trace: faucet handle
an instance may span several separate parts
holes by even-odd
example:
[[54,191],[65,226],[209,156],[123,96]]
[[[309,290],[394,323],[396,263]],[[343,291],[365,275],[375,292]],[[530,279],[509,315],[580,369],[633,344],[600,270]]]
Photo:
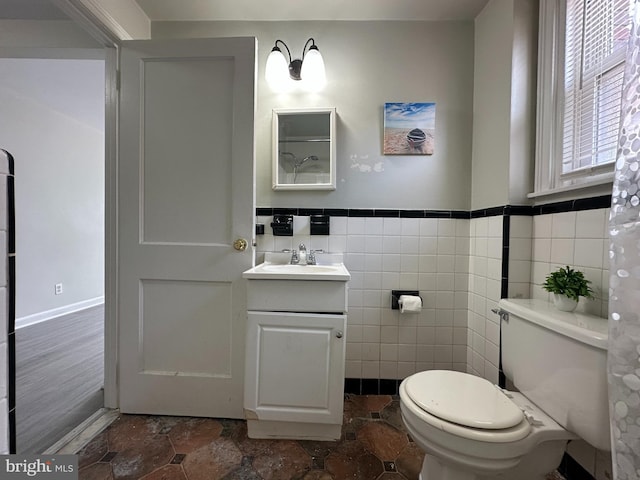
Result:
[[297,251],[293,249],[290,261],[290,264],[298,264],[299,262],[299,256]]
[[324,253],[324,249],[319,249],[313,250],[314,249],[310,250],[307,256],[307,264],[314,265],[316,265],[317,262],[315,254],[318,253]]

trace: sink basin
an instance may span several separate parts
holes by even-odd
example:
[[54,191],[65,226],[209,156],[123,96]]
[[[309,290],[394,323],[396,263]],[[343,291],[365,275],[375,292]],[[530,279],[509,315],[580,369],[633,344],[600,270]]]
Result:
[[243,272],[243,277],[248,279],[303,280],[322,280],[347,281],[350,279],[350,275],[344,264],[340,263],[324,264],[315,265],[274,263],[267,261]]

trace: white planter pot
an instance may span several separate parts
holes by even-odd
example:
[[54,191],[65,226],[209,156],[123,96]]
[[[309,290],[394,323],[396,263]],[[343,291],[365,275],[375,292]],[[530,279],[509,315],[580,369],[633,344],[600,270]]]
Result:
[[565,295],[558,294],[554,294],[554,305],[558,310],[566,312],[572,312],[577,308],[578,301],[570,298]]

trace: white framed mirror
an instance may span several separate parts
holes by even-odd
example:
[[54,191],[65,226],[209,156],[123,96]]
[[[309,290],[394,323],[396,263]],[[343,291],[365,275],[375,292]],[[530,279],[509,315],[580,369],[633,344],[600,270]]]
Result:
[[272,135],[273,190],[335,190],[336,184],[335,153],[336,149],[335,132],[336,112],[335,108],[311,108],[307,109],[273,109]]

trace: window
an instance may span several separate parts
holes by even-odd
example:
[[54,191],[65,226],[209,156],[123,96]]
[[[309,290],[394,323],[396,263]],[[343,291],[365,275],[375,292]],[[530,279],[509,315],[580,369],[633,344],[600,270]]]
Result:
[[536,194],[607,182],[612,179],[618,139],[624,66],[634,0],[553,0],[541,2],[538,117],[538,131],[536,161]]

